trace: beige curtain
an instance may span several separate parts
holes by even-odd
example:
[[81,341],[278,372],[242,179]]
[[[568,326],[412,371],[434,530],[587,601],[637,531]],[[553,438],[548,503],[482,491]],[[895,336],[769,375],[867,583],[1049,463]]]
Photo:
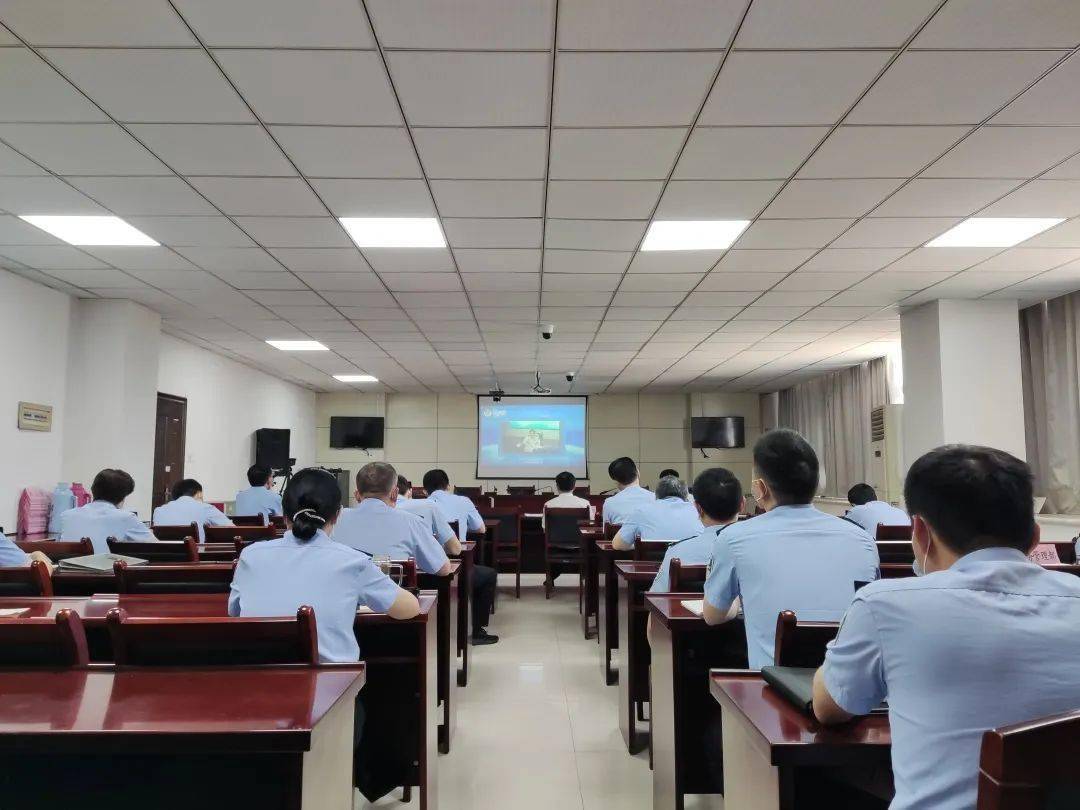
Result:
[[1080,514],[1080,357],[1080,293],[1073,293],[1024,309],[1021,313],[1021,339],[1027,459],[1035,474],[1035,493],[1047,497],[1047,511],[1066,514]]
[[817,451],[826,476],[823,494],[842,497],[853,484],[869,480],[871,467],[870,420],[872,408],[891,403],[886,358],[880,358],[814,379],[779,392],[778,425],[798,430]]

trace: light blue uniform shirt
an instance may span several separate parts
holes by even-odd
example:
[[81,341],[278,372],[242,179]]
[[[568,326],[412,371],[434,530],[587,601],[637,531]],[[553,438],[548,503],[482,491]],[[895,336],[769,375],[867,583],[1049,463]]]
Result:
[[695,506],[675,495],[658,500],[654,500],[639,507],[622,524],[619,534],[626,544],[632,546],[639,538],[645,541],[654,540],[681,540],[696,536],[704,530]]
[[845,515],[848,519],[863,527],[872,537],[876,537],[877,524],[892,525],[911,525],[911,520],[906,512],[884,501],[872,501],[864,504],[852,507]]
[[878,581],[861,588],[849,608],[837,638],[829,644],[823,673],[827,690],[838,705],[852,714],[864,714],[888,697],[895,793],[890,809],[968,810],[976,805],[978,767],[982,733],[989,729],[1078,708],[1080,699],[1080,577],[1044,570],[1015,549],[993,548],[968,553],[948,569],[921,577]]
[[448,521],[458,521],[463,535],[469,531],[483,531],[485,527],[483,520],[471,499],[442,490],[438,490],[429,494],[427,499],[437,504],[443,511]]
[[173,526],[187,525],[193,522],[198,525],[198,542],[205,543],[204,524],[215,526],[233,526],[232,522],[227,516],[214,506],[189,496],[183,496],[168,503],[161,505],[153,511],[152,525]]
[[0,567],[21,567],[28,566],[30,561],[29,556],[18,547],[15,542],[5,535],[0,534]]
[[720,533],[727,526],[711,526],[706,528],[698,535],[682,540],[669,546],[665,552],[661,565],[653,582],[648,591],[654,593],[661,593],[670,592],[670,561],[677,558],[684,564],[707,564],[711,557],[713,547]]
[[283,512],[281,496],[276,492],[263,486],[248,488],[237,493],[234,504],[234,514],[244,516],[259,514],[282,516]]
[[875,541],[858,526],[808,505],[782,505],[754,518],[731,525],[716,539],[704,591],[705,598],[714,608],[727,609],[737,596],[741,596],[747,636],[749,665],[752,670],[773,664],[776,620],[780,611],[792,610],[804,621],[839,621],[853,598],[855,581],[872,581],[878,578],[879,559]]
[[447,555],[421,517],[406,511],[393,508],[377,498],[365,498],[355,507],[343,510],[334,530],[334,540],[373,556],[387,556],[395,560],[415,559],[419,571],[434,575],[447,561]]
[[112,537],[119,541],[134,541],[143,542],[156,540],[150,529],[138,519],[134,513],[120,509],[110,502],[100,500],[63,512],[60,517],[59,540],[78,540],[85,537],[91,539],[95,553],[109,553],[107,538]]
[[377,612],[386,612],[396,599],[399,590],[396,584],[364,555],[331,539],[321,530],[309,541],[299,541],[289,531],[280,539],[259,542],[249,546],[241,553],[232,583],[228,606],[229,616],[293,616],[302,605],[311,606],[315,612],[318,636],[320,662],[353,662],[359,660],[360,651],[353,627],[358,605],[364,605]]
[[602,517],[604,523],[622,524],[640,507],[655,500],[654,493],[637,485],[631,485],[603,500]]
[[433,534],[438,541],[440,545],[445,545],[454,535],[453,531],[448,522],[441,508],[433,501],[426,499],[418,499],[406,498],[399,496],[396,502],[397,508],[418,516],[430,527]]

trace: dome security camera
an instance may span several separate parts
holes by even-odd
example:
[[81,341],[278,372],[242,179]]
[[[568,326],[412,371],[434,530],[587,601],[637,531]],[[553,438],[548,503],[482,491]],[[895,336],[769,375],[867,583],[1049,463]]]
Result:
[[571,382],[575,379],[576,373],[572,371],[568,371],[565,376],[567,382]]
[[544,340],[550,340],[554,333],[556,328],[554,324],[543,324],[540,328],[541,334]]

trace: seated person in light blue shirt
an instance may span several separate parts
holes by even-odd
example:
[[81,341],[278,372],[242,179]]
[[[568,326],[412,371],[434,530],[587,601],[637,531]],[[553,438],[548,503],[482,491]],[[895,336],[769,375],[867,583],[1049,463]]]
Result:
[[[681,476],[678,471],[672,468],[666,468],[659,473],[658,480],[669,476],[681,480]],[[691,504],[695,500],[692,489],[688,489],[687,499]]]
[[429,526],[417,515],[394,508],[398,496],[397,473],[393,466],[385,462],[370,462],[359,470],[356,477],[356,488],[357,507],[343,510],[334,535],[335,540],[372,556],[385,556],[395,560],[415,559],[418,571],[433,575],[444,576],[450,573],[451,565],[443,548],[436,540]]
[[630,550],[639,539],[644,542],[660,540],[673,541],[696,536],[704,529],[696,507],[687,501],[687,487],[685,482],[673,477],[660,478],[656,488],[655,500],[641,506],[626,519],[613,539],[613,547],[621,551]]
[[895,794],[891,809],[967,810],[976,806],[981,736],[986,730],[1076,709],[1080,702],[1080,577],[1046,570],[1026,558],[1040,538],[1032,507],[1032,474],[1027,464],[1001,450],[953,444],[930,451],[912,464],[905,482],[905,501],[912,515],[916,578],[874,581],[858,591],[814,681],[814,712],[823,723],[837,723],[867,712],[888,698]]
[[217,508],[204,502],[201,483],[193,479],[183,479],[175,484],[171,491],[172,501],[155,508],[152,518],[152,526],[178,526],[196,523],[198,527],[198,543],[205,543],[204,525],[215,526],[233,526],[232,521]]
[[146,542],[157,540],[149,528],[133,513],[121,509],[125,499],[134,491],[135,485],[131,476],[122,469],[104,469],[95,476],[91,486],[93,501],[83,506],[67,510],[60,515],[59,540],[78,540],[89,537],[96,554],[109,553],[107,538],[113,538],[120,542],[128,541]]
[[51,559],[42,552],[36,551],[29,553],[22,551],[15,542],[0,531],[0,567],[27,567],[34,561],[45,562],[51,574],[55,567]]
[[461,548],[460,542],[450,525],[441,507],[428,498],[416,499],[412,498],[412,483],[399,473],[398,478],[398,495],[395,507],[419,516],[429,526],[436,539],[444,548],[447,554],[454,556],[460,554]]
[[814,508],[811,503],[819,482],[819,462],[813,449],[796,431],[783,429],[767,432],[754,444],[753,459],[757,477],[751,484],[755,501],[767,512],[729,527],[715,541],[704,591],[704,620],[716,625],[737,615],[736,599],[740,597],[746,626],[749,665],[752,670],[773,664],[777,614],[788,609],[805,621],[839,621],[853,597],[855,581],[871,581],[878,577],[879,560],[875,541],[857,525]]
[[620,457],[609,463],[608,476],[617,483],[618,492],[607,497],[603,502],[602,513],[603,524],[621,524],[640,507],[655,500],[653,494],[640,486],[637,464],[630,457]]
[[860,483],[849,488],[847,498],[852,507],[845,515],[847,519],[858,524],[868,532],[870,536],[876,538],[878,525],[911,526],[911,520],[907,513],[887,502],[878,500],[876,492],[870,484]]
[[267,517],[272,516],[279,516],[283,514],[282,499],[280,495],[273,491],[274,479],[273,472],[270,468],[258,465],[252,465],[247,472],[247,476],[250,487],[237,493],[235,500],[233,514],[243,516],[261,514]]
[[736,522],[744,502],[741,484],[732,472],[723,468],[712,468],[704,471],[694,480],[694,489],[699,495],[694,505],[703,529],[698,535],[676,542],[667,548],[663,560],[649,591],[654,593],[671,591],[669,576],[671,560],[677,558],[684,564],[705,564],[709,562],[714,544],[722,531],[729,525]]

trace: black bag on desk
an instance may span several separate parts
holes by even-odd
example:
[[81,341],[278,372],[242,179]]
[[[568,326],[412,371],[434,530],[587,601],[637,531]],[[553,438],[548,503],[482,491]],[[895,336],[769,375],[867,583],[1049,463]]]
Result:
[[[762,678],[775,690],[788,701],[807,714],[813,715],[813,681],[816,669],[810,668],[773,666],[766,666],[761,669]],[[883,702],[880,706],[872,710],[870,714],[879,714],[888,712],[887,703]]]

